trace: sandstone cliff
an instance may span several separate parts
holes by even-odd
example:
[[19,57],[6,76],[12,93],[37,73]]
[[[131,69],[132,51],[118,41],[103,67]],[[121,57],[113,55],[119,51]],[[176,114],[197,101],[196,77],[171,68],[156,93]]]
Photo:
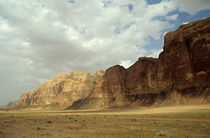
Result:
[[127,106],[164,105],[191,104],[197,104],[210,102],[210,18],[204,20],[192,22],[181,26],[176,30],[165,35],[164,42],[163,52],[160,53],[159,58],[152,58],[142,57],[133,65],[127,69],[118,65],[109,68],[104,72],[97,73],[94,75],[87,73],[74,72],[72,73],[62,74],[44,84],[39,88],[29,93],[23,94],[13,107],[52,107],[78,109],[91,108],[109,108]]
[[83,72],[78,72],[62,73],[51,80],[48,81],[44,84],[38,88],[31,92],[24,93],[16,103],[11,106],[14,108],[62,108],[60,109],[65,108],[72,104],[74,102],[78,100],[86,98],[91,92],[96,83],[100,80],[104,72],[105,71],[99,71],[94,74]]
[[142,57],[133,65],[127,69],[126,69],[121,66],[114,66],[106,70],[106,71],[101,81],[97,83],[91,95],[85,99],[75,102],[70,108],[74,109],[83,108],[107,108],[123,106],[157,105],[194,104],[210,102],[210,18],[204,20],[192,22],[181,26],[175,31],[165,34],[163,52],[159,54],[159,58],[150,58]]

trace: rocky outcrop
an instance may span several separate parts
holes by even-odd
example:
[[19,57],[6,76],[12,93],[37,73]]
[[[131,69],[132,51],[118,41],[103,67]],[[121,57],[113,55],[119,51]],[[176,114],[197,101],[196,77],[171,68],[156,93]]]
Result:
[[109,68],[104,72],[100,72],[93,75],[89,73],[74,72],[60,75],[51,80],[32,92],[23,94],[19,100],[12,106],[17,107],[54,107],[71,109],[104,108],[122,107],[126,106],[159,105],[195,104],[198,104],[210,102],[210,18],[204,20],[192,22],[181,26],[177,30],[165,34],[163,52],[160,53],[159,58],[154,58],[142,57],[133,65],[127,69],[118,65]]
[[70,108],[74,109],[83,108],[107,108],[123,106],[157,105],[164,104],[170,105],[181,104],[193,104],[210,102],[210,26],[210,18],[204,20],[192,22],[185,25],[180,26],[176,31],[170,32],[165,35],[164,50],[160,53],[159,58],[150,58],[142,57],[133,65],[127,69],[117,65],[107,69],[101,81],[97,83],[91,95],[84,100],[76,101]]
[[104,71],[99,71],[94,74],[83,72],[78,72],[62,73],[51,80],[48,81],[44,84],[38,88],[31,92],[24,93],[16,103],[11,106],[14,108],[62,108],[60,109],[65,108],[72,104],[74,102],[78,100],[86,98],[91,92],[96,83],[100,80],[104,73]]

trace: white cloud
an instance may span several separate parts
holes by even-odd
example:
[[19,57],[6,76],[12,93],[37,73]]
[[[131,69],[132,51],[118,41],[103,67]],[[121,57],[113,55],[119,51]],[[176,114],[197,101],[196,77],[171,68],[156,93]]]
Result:
[[65,0],[56,1],[50,0],[39,1],[35,0],[23,0],[19,1],[13,0],[0,0],[0,71],[1,79],[0,88],[3,92],[0,93],[4,100],[4,95],[12,95],[15,97],[24,91],[30,90],[38,86],[42,81],[50,78],[58,73],[75,70],[82,71],[95,71],[99,69],[105,69],[110,66],[117,64],[121,64],[127,67],[140,56],[147,56],[145,55],[157,56],[159,50],[152,50],[148,52],[144,47],[150,43],[147,41],[149,37],[158,40],[165,29],[174,27],[168,20],[164,21],[156,19],[156,17],[163,16],[171,20],[176,20],[177,15],[172,15],[168,16],[168,13],[174,10],[178,7],[183,11],[183,5],[179,6],[180,1],[173,2],[171,1],[163,1],[157,4],[149,5],[143,0],[138,1],[120,0],[77,0],[71,3]]
[[184,22],[181,24],[188,24],[190,22]]
[[124,60],[120,62],[120,65],[124,67],[124,68],[128,68],[129,67],[133,64],[134,64],[132,61],[128,60]]
[[177,20],[178,16],[178,14],[173,14],[175,15],[167,16],[166,19],[172,21],[173,20]]
[[164,50],[162,49],[151,49],[153,50],[149,51],[148,55],[149,57],[153,57],[158,58],[159,54]]
[[192,0],[194,1],[190,0],[171,0],[171,1],[175,7],[176,6],[180,11],[183,11],[188,13],[192,15],[195,14],[200,11],[206,9],[210,9],[210,0]]

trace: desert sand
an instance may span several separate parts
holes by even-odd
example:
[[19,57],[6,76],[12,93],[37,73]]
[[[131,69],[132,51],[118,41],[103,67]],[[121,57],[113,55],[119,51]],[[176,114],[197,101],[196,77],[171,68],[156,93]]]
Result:
[[134,138],[143,137],[147,138],[158,137],[178,137],[182,138],[203,137],[210,138],[210,104],[206,104],[204,105],[188,105],[164,107],[145,107],[129,109],[124,108],[100,110],[58,110],[54,111],[38,110],[32,110],[28,109],[22,110],[0,110],[0,138],[48,138],[110,138],[114,137],[119,138]]

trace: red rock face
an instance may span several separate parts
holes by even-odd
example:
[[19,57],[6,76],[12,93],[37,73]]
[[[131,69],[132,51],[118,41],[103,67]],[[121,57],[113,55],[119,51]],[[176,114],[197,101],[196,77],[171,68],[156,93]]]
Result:
[[[80,101],[80,105],[76,108],[81,108],[90,107],[94,108],[98,107],[107,108],[118,106],[133,105],[133,104],[140,105],[165,104],[185,104],[189,103],[192,104],[210,102],[209,94],[210,96],[210,18],[204,20],[192,22],[181,26],[175,31],[165,34],[164,51],[159,55],[159,59],[142,57],[133,65],[127,69],[124,68],[118,65],[107,69],[102,79],[89,97],[82,101]],[[73,108],[78,102],[72,105]],[[94,102],[90,101],[94,98]]]
[[74,109],[89,108],[108,108],[126,106],[157,105],[195,104],[210,102],[210,18],[204,20],[192,22],[181,26],[177,30],[165,34],[163,52],[160,53],[159,58],[152,58],[142,57],[133,65],[127,69],[118,65],[108,68],[103,76],[103,73],[95,74],[95,76],[82,74],[84,75],[77,75],[76,79],[70,75],[71,77],[67,74],[61,79],[55,79],[44,85],[32,92],[24,94],[15,104],[16,107],[30,107],[28,106],[44,107],[48,106],[53,107],[60,107],[64,108],[69,107]]
[[153,58],[149,58],[143,57],[144,58],[139,58],[139,60],[133,65],[127,69],[126,78],[126,83],[127,89],[129,94],[135,94],[151,92],[155,92],[157,88],[158,84],[157,70],[158,64],[158,59]]
[[205,85],[209,84],[210,58],[210,48],[209,50],[210,42],[210,20],[208,17],[208,19],[200,21],[190,23],[186,25],[181,26],[179,29],[173,32],[168,33],[165,37],[164,51],[161,53],[160,58],[159,58],[162,63],[166,65],[165,71],[169,72],[169,78],[172,84],[175,88],[180,88],[180,89],[188,87],[196,86]]

